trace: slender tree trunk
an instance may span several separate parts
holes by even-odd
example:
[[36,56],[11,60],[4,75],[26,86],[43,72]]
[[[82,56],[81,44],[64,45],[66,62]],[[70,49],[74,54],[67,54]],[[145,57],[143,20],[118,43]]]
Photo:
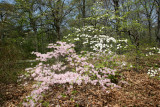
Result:
[[57,39],[60,40],[61,40],[60,27],[58,25],[56,30],[57,34]]
[[29,12],[28,10],[29,15],[30,25],[34,33],[35,39],[35,45],[36,43],[35,48],[37,49],[35,49],[37,53],[38,51],[38,37],[37,33],[36,22],[34,18],[33,19],[32,10],[31,12],[32,8]]
[[138,35],[135,41],[136,45],[136,72],[139,72],[139,66],[138,68],[140,55],[139,52],[139,37]]
[[37,29],[34,29],[34,33],[36,46],[36,52],[40,51],[39,50],[38,47],[38,40]]
[[2,28],[3,28],[3,22],[1,22],[2,24],[1,23],[2,27],[0,33],[1,37],[1,41],[3,44],[4,35],[5,37],[4,32]]
[[116,28],[117,35],[120,36],[119,28],[119,24],[120,22],[119,18],[117,18],[118,17],[120,16],[119,9],[119,0],[113,0],[114,4],[115,13],[116,17]]
[[160,2],[158,2],[158,13],[157,11],[158,15],[158,22],[157,31],[158,31],[157,35],[157,39],[159,43],[159,47],[160,45]]
[[57,5],[55,10],[54,10],[52,14],[53,14],[54,20],[54,24],[57,38],[57,40],[61,40],[61,32],[60,34],[61,30],[61,25],[60,27],[61,23],[62,17],[60,17],[62,13],[61,12],[61,0],[58,0],[56,4]]
[[33,29],[35,38],[35,42],[36,46],[35,44],[36,52],[38,52],[38,40],[37,29],[35,25],[35,21],[34,23],[33,19],[31,19],[31,26]]
[[1,29],[0,33],[1,37],[1,43],[3,43],[3,40],[5,36],[4,32],[4,28],[3,30],[4,26],[3,22],[4,24],[3,19],[3,15],[0,15],[1,17]]
[[149,18],[148,23],[149,24],[148,27],[149,33],[148,31],[149,35],[148,33],[149,37],[149,41],[151,44],[152,40],[151,29],[151,22]]
[[[117,36],[116,39],[118,40],[120,37],[119,25],[121,24],[119,24],[120,22],[120,21],[118,17],[120,16],[119,9],[119,0],[113,0],[115,12],[116,20],[116,32]],[[121,51],[119,48],[119,51],[116,53],[119,53],[120,55]],[[117,44],[116,47],[117,49]]]
[[3,43],[4,35],[2,32],[1,37],[1,43]]
[[136,73],[137,72],[139,72],[139,67],[138,64],[139,66],[140,56],[140,52],[138,51],[140,51],[139,47],[140,43],[139,38],[140,40],[140,33],[139,33],[135,31],[132,36],[134,38],[134,42],[136,47],[135,51],[136,51],[135,66]]
[[86,14],[86,9],[84,8],[86,8],[85,4],[85,0],[83,0],[83,1],[82,14],[83,22],[83,26],[85,26],[85,22]]
[[60,34],[61,29],[60,24],[60,20],[57,18],[54,19],[55,24],[54,24],[57,38],[57,40],[61,40],[61,32]]
[[149,13],[147,14],[148,26],[148,31],[149,41],[151,44],[152,40],[151,29],[152,25],[151,18],[151,14]]

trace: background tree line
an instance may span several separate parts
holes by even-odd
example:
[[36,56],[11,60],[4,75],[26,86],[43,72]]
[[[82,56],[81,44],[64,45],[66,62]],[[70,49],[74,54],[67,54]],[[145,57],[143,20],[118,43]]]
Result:
[[18,51],[20,57],[21,56],[28,58],[30,56],[30,52],[35,51],[45,52],[45,48],[46,44],[59,40],[63,40],[63,37],[68,34],[73,32],[73,28],[80,28],[84,26],[93,26],[96,28],[105,27],[105,34],[117,38],[125,38],[130,39],[132,43],[136,46],[138,50],[140,44],[159,45],[160,43],[160,4],[159,0],[13,0],[12,2],[8,2],[4,0],[0,2],[0,45],[1,53],[7,45],[9,50],[12,50],[12,48],[16,48],[16,55]]

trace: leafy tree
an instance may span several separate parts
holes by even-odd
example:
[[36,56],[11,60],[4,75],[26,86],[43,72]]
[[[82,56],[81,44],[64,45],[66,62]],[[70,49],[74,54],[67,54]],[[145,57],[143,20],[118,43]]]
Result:
[[12,18],[14,7],[13,5],[6,2],[2,2],[1,4],[0,2],[0,26],[1,24],[0,29],[1,40],[3,43],[3,39],[8,36],[10,35],[10,34],[9,30],[13,30],[13,25],[11,21],[12,21]]
[[158,16],[157,21],[157,39],[160,45],[160,1],[159,0],[155,0],[155,1],[157,5],[156,4],[157,8],[157,12]]
[[147,19],[148,25],[148,30],[149,40],[151,43],[152,37],[152,31],[151,33],[152,29],[152,22],[153,18],[152,18],[154,14],[153,13],[155,9],[154,6],[155,8],[155,0],[140,0],[140,2],[143,7],[145,11],[144,10],[144,14]]

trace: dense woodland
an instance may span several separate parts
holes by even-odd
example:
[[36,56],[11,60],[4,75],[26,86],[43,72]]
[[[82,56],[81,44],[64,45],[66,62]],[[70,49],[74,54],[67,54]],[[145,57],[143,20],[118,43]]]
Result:
[[160,22],[160,0],[0,0],[0,106],[9,107],[20,107],[18,106],[31,107],[94,107],[154,107],[160,107]]

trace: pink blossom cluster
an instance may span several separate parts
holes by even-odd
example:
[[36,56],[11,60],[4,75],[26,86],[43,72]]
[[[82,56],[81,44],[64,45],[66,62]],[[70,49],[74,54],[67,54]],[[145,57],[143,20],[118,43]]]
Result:
[[54,58],[58,58],[60,56],[65,56],[66,55],[74,52],[73,47],[75,47],[74,44],[68,44],[65,42],[57,42],[57,44],[50,44],[49,43],[48,48],[54,48],[54,52],[47,52],[46,54],[42,54],[38,52],[32,52],[33,55],[34,53],[37,57],[36,60],[45,61],[47,61],[47,59],[50,59],[54,57]]
[[[36,52],[32,52],[39,58],[36,60],[39,60],[43,62],[41,62],[33,68],[27,68],[26,71],[31,74],[31,76],[36,82],[37,83],[33,85],[33,88],[36,89],[32,91],[30,96],[27,96],[28,100],[26,100],[28,101],[23,103],[24,106],[33,107],[40,105],[39,103],[38,105],[38,101],[43,98],[42,93],[44,94],[49,88],[49,87],[54,85],[57,84],[64,84],[68,83],[71,85],[76,84],[80,85],[84,83],[85,84],[90,83],[94,85],[95,85],[99,84],[102,88],[104,90],[107,88],[105,87],[111,86],[118,87],[116,84],[112,83],[111,83],[110,79],[107,78],[109,73],[110,74],[115,75],[115,70],[110,69],[105,67],[103,68],[97,68],[92,64],[88,62],[88,56],[77,55],[74,49],[73,50],[74,45],[72,44],[68,44],[64,42],[58,42],[55,44],[49,44],[48,48],[53,48],[54,51],[50,52],[45,53],[47,54],[43,54]],[[48,59],[52,59],[53,58],[57,59],[57,61],[53,64],[44,64],[43,61],[47,61]],[[65,62],[59,62],[58,60],[61,56],[64,57],[65,57]],[[56,73],[56,71],[59,71],[59,73]]]

